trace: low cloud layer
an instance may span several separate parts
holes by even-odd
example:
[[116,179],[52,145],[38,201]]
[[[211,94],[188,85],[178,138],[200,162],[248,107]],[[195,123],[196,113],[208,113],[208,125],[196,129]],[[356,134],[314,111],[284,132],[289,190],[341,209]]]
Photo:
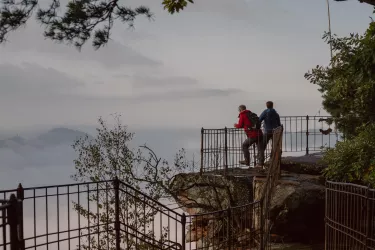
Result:
[[[15,187],[18,183],[22,183],[26,186],[33,186],[55,184],[71,182],[70,175],[74,174],[74,166],[73,161],[78,156],[71,146],[75,140],[67,141],[66,137],[72,137],[81,134],[72,130],[58,129],[59,132],[52,133],[45,130],[40,134],[36,134],[28,139],[22,140],[17,140],[10,135],[7,140],[0,140],[0,165],[2,166],[0,172],[0,189],[10,189]],[[166,159],[173,165],[174,155],[182,148],[186,149],[188,158],[192,159],[194,154],[199,153],[199,130],[155,130],[149,129],[147,130],[137,130],[134,138],[131,143],[131,147],[136,149],[140,146],[145,144],[152,148],[159,157]],[[22,139],[23,132],[18,130],[18,134]],[[95,131],[94,127],[89,130]]]

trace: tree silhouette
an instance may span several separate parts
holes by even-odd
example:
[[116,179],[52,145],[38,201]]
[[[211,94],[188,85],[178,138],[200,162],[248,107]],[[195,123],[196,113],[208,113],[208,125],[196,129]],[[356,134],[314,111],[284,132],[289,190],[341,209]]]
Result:
[[[136,17],[141,15],[151,19],[153,15],[148,7],[142,6],[134,8],[126,7],[118,0],[69,0],[61,16],[60,14],[61,8],[60,0],[50,0],[49,6],[45,8],[39,7],[39,0],[2,0],[0,7],[0,43],[5,42],[9,33],[26,24],[36,11],[36,20],[44,27],[44,36],[49,39],[55,41],[73,45],[80,50],[83,45],[91,38],[93,47],[97,49],[108,43],[114,22],[119,21],[133,28]],[[165,9],[172,14],[178,12],[186,7],[188,2],[193,3],[193,0],[164,0],[163,3]]]
[[[44,8],[39,6],[39,0],[1,0],[0,5],[0,44],[5,42],[9,33],[26,24],[36,11],[36,20],[44,27],[44,36],[48,39],[67,44],[72,44],[79,50],[91,37],[93,48],[98,49],[109,42],[111,31],[115,21],[119,21],[132,27],[137,16],[141,15],[151,19],[153,15],[149,8],[145,6],[141,6],[134,8],[127,7],[118,0],[69,0],[60,16],[61,6],[60,0],[50,0],[48,7]],[[194,0],[163,0],[162,3],[165,9],[171,14],[177,13],[185,8],[190,3],[194,3]],[[364,2],[374,5],[375,0],[358,0]],[[336,1],[347,1],[345,0],[333,0]]]

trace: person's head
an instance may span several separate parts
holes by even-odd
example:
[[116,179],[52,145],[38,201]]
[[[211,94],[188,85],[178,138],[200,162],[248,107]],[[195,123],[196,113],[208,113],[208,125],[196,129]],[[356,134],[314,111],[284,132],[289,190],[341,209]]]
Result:
[[266,104],[267,108],[269,109],[273,108],[273,102],[271,101],[267,101]]
[[245,105],[241,105],[238,107],[238,111],[241,112],[245,110],[246,110],[246,106]]

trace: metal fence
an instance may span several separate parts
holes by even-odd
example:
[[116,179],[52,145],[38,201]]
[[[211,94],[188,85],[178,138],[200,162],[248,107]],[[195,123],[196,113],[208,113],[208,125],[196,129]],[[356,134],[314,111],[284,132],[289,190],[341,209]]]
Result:
[[226,249],[235,247],[249,249],[260,243],[261,228],[255,226],[255,214],[260,214],[260,202],[255,202],[241,206],[203,214],[187,215],[175,211],[164,204],[149,197],[138,190],[118,180],[28,188],[0,191],[0,197],[13,197],[24,210],[5,210],[12,205],[1,206],[1,211],[8,211],[8,219],[5,224],[12,225],[10,218],[22,218],[24,222],[15,227],[11,227],[10,232],[11,238],[4,232],[0,237],[0,249],[52,249],[126,249],[130,250],[149,249]]
[[371,189],[366,187],[353,184],[331,182],[327,182],[326,185],[326,237],[325,250],[341,250],[345,249],[356,250],[375,250],[375,189]]
[[1,236],[2,240],[0,240],[0,245],[5,249],[15,250],[22,249],[22,241],[19,239],[22,239],[23,228],[22,223],[22,208],[22,203],[18,200],[14,194],[12,194],[9,200],[0,200],[0,228]]
[[[320,151],[324,148],[330,148],[335,146],[336,142],[342,140],[342,134],[337,132],[332,124],[332,118],[328,116],[282,116],[280,119],[283,126],[283,152],[300,152],[305,154]],[[201,128],[201,173],[221,170],[226,171],[241,166],[238,161],[244,160],[242,146],[243,141],[247,138],[243,130],[234,128],[212,129],[207,129]],[[257,155],[258,151],[255,144],[250,149],[251,161],[251,165],[257,165]],[[272,139],[268,144],[265,150],[265,158],[269,159],[272,146]]]

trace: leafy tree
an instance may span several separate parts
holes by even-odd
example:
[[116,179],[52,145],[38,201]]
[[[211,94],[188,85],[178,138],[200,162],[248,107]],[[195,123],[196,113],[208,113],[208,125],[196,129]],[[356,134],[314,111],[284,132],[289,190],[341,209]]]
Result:
[[[141,15],[145,16],[150,20],[153,15],[147,7],[141,6],[134,8],[127,7],[117,0],[69,0],[62,15],[59,14],[61,7],[60,0],[50,0],[49,6],[45,8],[39,7],[39,0],[2,0],[2,4],[0,10],[0,43],[4,42],[9,32],[16,30],[23,25],[25,25],[35,11],[37,20],[45,29],[44,36],[54,41],[72,44],[79,49],[91,38],[93,47],[97,49],[109,42],[111,30],[116,20],[126,24],[132,27],[137,16]],[[193,3],[193,0],[163,0],[164,8],[173,13],[178,12],[186,7],[188,2]]]
[[329,179],[335,181],[349,182],[354,183],[368,185],[375,187],[375,124],[371,124],[371,125],[363,127],[359,130],[358,135],[352,139],[337,143],[335,148],[326,150],[323,160],[330,166],[324,170],[324,175]]
[[322,94],[324,107],[332,116],[337,128],[344,133],[345,141],[337,143],[335,148],[327,150],[322,160],[327,163],[328,168],[324,170],[324,175],[329,179],[337,181],[352,182],[375,186],[375,143],[375,22],[371,22],[368,28],[363,35],[356,34],[352,34],[348,37],[344,37],[340,38],[335,35],[330,38],[330,34],[326,32],[323,37],[332,47],[334,53],[329,66],[318,66],[304,75],[310,82],[319,86],[319,90]]
[[305,74],[306,79],[310,80],[311,83],[318,85],[323,98],[323,106],[333,117],[338,129],[343,132],[347,138],[351,138],[356,135],[359,130],[357,128],[364,124],[371,124],[375,122],[375,23],[371,22],[369,27],[363,35],[356,34],[352,34],[348,37],[339,38],[335,35],[329,40],[329,33],[325,33],[324,37],[332,46],[334,54],[329,66],[317,66],[309,72]]
[[[103,119],[99,117],[99,126],[96,138],[91,140],[87,137],[78,139],[73,146],[78,155],[75,161],[76,174],[71,177],[77,182],[96,182],[94,192],[89,192],[89,199],[98,209],[90,209],[81,203],[74,204],[74,209],[92,225],[99,225],[86,229],[87,239],[80,249],[100,249],[105,248],[114,249],[115,239],[114,226],[111,222],[115,221],[115,193],[111,183],[101,181],[117,178],[128,186],[120,185],[119,203],[121,224],[127,227],[126,233],[121,233],[121,242],[126,243],[127,249],[151,249],[147,244],[152,238],[165,245],[168,229],[164,228],[161,236],[157,239],[152,227],[155,216],[161,208],[157,201],[164,197],[178,197],[169,188],[172,178],[178,173],[184,172],[188,167],[189,163],[186,159],[184,149],[180,150],[176,155],[173,165],[160,158],[146,145],[137,150],[131,149],[129,144],[133,137],[133,133],[128,132],[126,127],[121,124],[120,117],[116,115],[114,128],[109,128]],[[133,234],[129,232],[144,232],[143,236],[138,233]],[[144,194],[149,196],[146,201]]]

